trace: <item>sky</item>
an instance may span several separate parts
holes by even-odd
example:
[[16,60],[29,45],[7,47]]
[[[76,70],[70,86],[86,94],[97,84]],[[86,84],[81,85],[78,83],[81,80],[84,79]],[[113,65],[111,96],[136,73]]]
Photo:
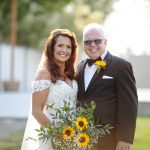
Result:
[[111,13],[106,20],[104,25],[106,29],[108,38],[107,49],[114,53],[115,54],[119,55],[121,54],[125,54],[130,51],[135,55],[139,55],[146,54],[150,55],[150,4],[148,9],[146,6],[146,4],[144,0],[120,0],[114,4],[114,12]]

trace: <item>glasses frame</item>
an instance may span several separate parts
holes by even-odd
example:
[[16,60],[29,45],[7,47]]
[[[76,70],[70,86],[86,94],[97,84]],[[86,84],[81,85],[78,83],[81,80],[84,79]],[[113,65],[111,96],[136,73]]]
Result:
[[95,45],[98,45],[102,43],[103,39],[96,39],[94,40],[85,40],[84,43],[86,46],[92,46],[90,45],[94,42]]

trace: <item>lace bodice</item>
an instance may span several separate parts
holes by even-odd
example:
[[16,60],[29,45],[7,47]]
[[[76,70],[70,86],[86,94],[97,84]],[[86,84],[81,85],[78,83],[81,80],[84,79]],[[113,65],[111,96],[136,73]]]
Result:
[[37,80],[32,83],[32,91],[35,92],[41,91],[46,89],[49,88],[49,94],[47,100],[47,101],[44,108],[44,112],[51,121],[52,119],[50,115],[48,114],[53,113],[54,113],[54,109],[50,108],[49,110],[47,107],[47,105],[52,106],[50,105],[54,104],[53,108],[59,108],[63,106],[64,102],[65,101],[70,102],[70,106],[73,107],[75,107],[75,105],[77,97],[77,89],[78,91],[77,83],[74,79],[72,82],[72,86],[68,85],[65,81],[59,80],[55,83],[55,84],[48,80]]
[[45,89],[50,87],[50,85],[51,81],[47,80],[36,80],[38,81],[33,81],[31,85],[32,89],[32,92],[41,91]]

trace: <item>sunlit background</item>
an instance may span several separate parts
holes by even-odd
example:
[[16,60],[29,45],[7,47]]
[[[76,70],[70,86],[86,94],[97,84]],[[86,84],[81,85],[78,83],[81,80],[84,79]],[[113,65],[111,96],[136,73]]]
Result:
[[[149,80],[150,71],[149,67],[150,63],[150,0],[57,0],[53,1],[47,0],[1,0],[0,3],[0,149],[6,150],[7,149],[13,150],[13,148],[4,148],[7,144],[1,139],[12,133],[24,128],[25,126],[30,104],[31,88],[31,83],[42,55],[42,50],[47,38],[48,38],[50,31],[57,28],[67,28],[76,33],[79,46],[79,55],[78,62],[85,58],[86,56],[83,50],[82,41],[82,31],[85,25],[92,22],[97,22],[104,25],[107,35],[108,42],[107,43],[107,49],[113,54],[128,60],[132,63],[138,91],[139,101],[139,105],[138,116],[150,116],[149,106],[150,108],[150,78]],[[19,149],[21,143],[21,139],[17,147],[14,148],[15,150]],[[22,130],[21,135],[24,134]],[[139,148],[132,150],[138,150]]]
[[140,0],[120,0],[113,5],[114,7],[114,11],[107,17],[105,23],[104,21],[105,26],[107,29],[109,41],[108,43],[109,45],[109,49],[111,49],[113,53],[127,55],[128,53],[129,52],[137,56],[145,54],[146,55],[150,55],[150,4],[148,1]]

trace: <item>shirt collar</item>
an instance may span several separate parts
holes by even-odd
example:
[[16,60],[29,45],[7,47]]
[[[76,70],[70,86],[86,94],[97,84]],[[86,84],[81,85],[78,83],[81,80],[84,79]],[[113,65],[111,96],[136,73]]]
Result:
[[105,57],[107,53],[107,50],[105,50],[105,51],[101,56],[102,61]]

